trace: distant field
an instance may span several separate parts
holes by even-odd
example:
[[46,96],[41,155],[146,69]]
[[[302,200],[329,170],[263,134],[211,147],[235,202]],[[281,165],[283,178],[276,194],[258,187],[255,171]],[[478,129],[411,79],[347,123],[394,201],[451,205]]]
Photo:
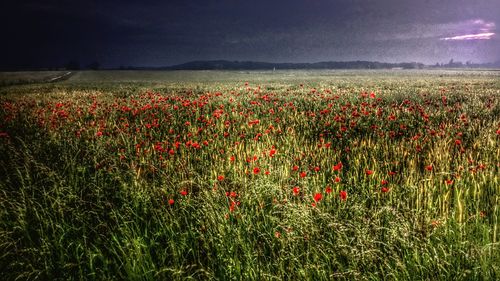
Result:
[[30,72],[0,72],[0,86],[4,86],[22,84],[37,83],[41,83],[48,82],[55,78],[59,77],[68,72],[66,71],[34,71]]
[[56,83],[45,82],[62,73],[17,73],[15,81],[30,81],[24,84],[5,83],[0,89],[0,273],[7,280],[112,280],[191,280],[500,280],[500,71],[438,70],[348,71],[79,71]]

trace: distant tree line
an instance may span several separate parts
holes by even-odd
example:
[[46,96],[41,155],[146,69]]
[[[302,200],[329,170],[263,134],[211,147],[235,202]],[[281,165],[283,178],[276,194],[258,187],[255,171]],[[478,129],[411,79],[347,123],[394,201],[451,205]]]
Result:
[[416,69],[425,68],[424,64],[415,62],[393,63],[388,63],[369,61],[335,61],[311,63],[272,63],[264,62],[242,61],[235,61],[217,60],[215,61],[195,61],[163,68],[161,69],[182,70],[262,70],[285,69],[390,69],[394,68],[405,69]]

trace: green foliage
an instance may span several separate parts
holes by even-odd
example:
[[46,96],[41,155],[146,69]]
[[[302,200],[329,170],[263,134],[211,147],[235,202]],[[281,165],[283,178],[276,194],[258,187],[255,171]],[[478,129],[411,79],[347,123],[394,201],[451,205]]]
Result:
[[229,280],[497,280],[500,274],[499,223],[500,175],[500,86],[497,73],[462,73],[402,72],[282,72],[276,73],[202,72],[144,73],[140,72],[80,72],[61,83],[3,87],[0,105],[0,271],[4,280],[85,280],[89,279],[166,280],[206,279]]

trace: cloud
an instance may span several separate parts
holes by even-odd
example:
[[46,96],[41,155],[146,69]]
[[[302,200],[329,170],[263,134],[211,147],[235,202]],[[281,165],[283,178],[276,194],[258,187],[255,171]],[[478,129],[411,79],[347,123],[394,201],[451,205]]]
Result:
[[492,38],[492,37],[496,34],[491,32],[489,33],[472,34],[462,35],[450,37],[441,38],[441,40],[488,40]]
[[452,40],[456,41],[471,40],[487,40],[492,39],[495,34],[495,27],[496,27],[494,22],[488,22],[482,19],[476,19],[459,23],[455,25],[453,29],[448,32],[453,34],[445,37],[441,37],[440,40],[446,40],[444,41]]

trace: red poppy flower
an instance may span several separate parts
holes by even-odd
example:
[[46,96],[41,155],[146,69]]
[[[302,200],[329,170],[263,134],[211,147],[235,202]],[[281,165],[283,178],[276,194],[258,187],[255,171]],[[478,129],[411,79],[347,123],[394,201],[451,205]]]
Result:
[[319,172],[320,171],[320,167],[318,166],[317,165],[314,169],[315,172]]
[[296,171],[300,168],[298,166],[294,165],[292,169],[294,170],[292,171]]
[[445,181],[446,185],[450,185],[453,184],[454,181],[452,179],[448,179],[446,180]]
[[340,177],[336,177],[335,180],[336,183],[338,183],[342,180],[341,179]]
[[276,149],[271,149],[269,153],[269,156],[272,157],[276,154]]
[[381,183],[381,185],[387,185],[388,183],[388,181],[384,180],[382,180]]
[[168,202],[170,206],[173,206],[175,202],[174,199],[169,199]]
[[342,162],[339,162],[339,163],[333,166],[333,170],[336,171],[337,171],[341,170],[343,165],[342,166]]
[[386,193],[390,190],[386,187],[382,187],[381,190],[381,192]]
[[428,171],[432,171],[433,169],[433,168],[432,164],[427,166],[424,168]]
[[260,168],[256,167],[254,168],[253,169],[253,174],[258,174],[260,172]]
[[328,185],[325,189],[325,193],[330,194],[332,192],[332,188],[329,186]]
[[300,188],[297,186],[296,185],[293,189],[293,191],[294,195],[298,195],[300,192]]
[[319,202],[322,198],[322,194],[320,193],[316,193],[314,196],[314,200],[315,202]]
[[220,175],[217,177],[218,181],[223,181],[225,179],[224,175]]
[[347,192],[343,190],[342,189],[339,193],[339,195],[340,199],[345,201],[347,198]]
[[185,190],[181,190],[180,193],[182,196],[185,196],[189,193]]
[[305,172],[301,172],[300,175],[301,179],[302,178],[306,177],[307,173]]
[[368,176],[373,174],[373,171],[371,170],[366,170],[365,172],[367,176],[368,174]]

